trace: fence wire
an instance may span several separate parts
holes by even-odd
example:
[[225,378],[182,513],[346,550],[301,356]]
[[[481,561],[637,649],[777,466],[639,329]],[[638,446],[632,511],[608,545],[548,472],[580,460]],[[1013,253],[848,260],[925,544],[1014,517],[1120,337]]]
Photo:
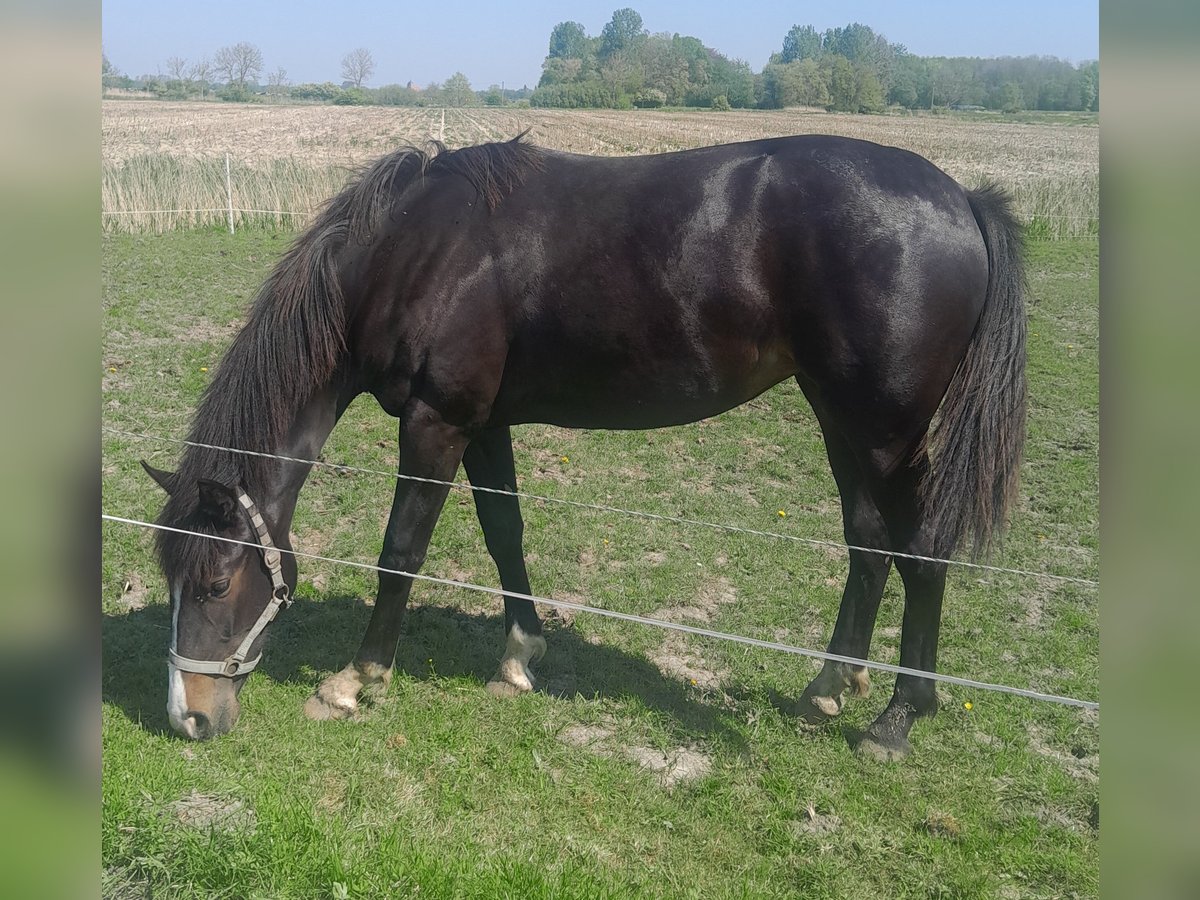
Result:
[[339,472],[371,475],[443,486],[458,490],[496,494],[649,520],[789,541],[815,547],[867,553],[896,558],[903,558],[999,574],[1005,574],[1094,587],[1099,586],[1097,581],[1078,577],[914,554],[799,536],[689,518],[614,507],[600,504],[429,478],[282,455],[222,446],[101,426],[105,433],[135,439],[155,441],[332,469]]
[[[530,601],[539,605],[587,613],[629,622],[806,657],[901,675],[907,675],[979,690],[1000,693],[1090,710],[1099,710],[1098,702],[983,681],[810,649],[641,616],[573,602],[548,598],[369,564],[279,548],[281,552],[297,557],[403,577],[425,582],[460,588],[502,597],[513,597]],[[161,525],[131,518],[102,513],[101,520],[148,529],[176,533],[260,550],[260,544]]]

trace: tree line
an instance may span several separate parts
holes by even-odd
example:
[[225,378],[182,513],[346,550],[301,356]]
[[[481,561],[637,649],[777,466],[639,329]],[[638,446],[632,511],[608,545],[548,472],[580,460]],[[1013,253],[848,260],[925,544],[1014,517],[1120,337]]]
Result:
[[819,32],[811,25],[793,26],[761,72],[754,73],[745,61],[729,58],[694,37],[665,33],[649,34],[635,9],[618,9],[598,36],[589,36],[581,23],[567,20],[553,27],[539,85],[530,98],[532,105],[551,107],[649,107],[671,105],[747,108],[817,107],[840,111],[874,113],[892,106],[907,108],[975,107],[1013,112],[1024,109],[1097,111],[1099,107],[1099,66],[1095,61],[1076,66],[1055,57],[920,57],[859,22]]
[[563,108],[692,106],[719,109],[806,106],[846,112],[877,113],[889,108],[975,108],[1016,112],[1022,110],[1099,110],[1099,64],[1095,60],[1078,65],[1050,56],[984,58],[918,56],[859,22],[819,32],[811,25],[793,25],[761,71],[755,73],[746,61],[729,58],[694,37],[668,33],[650,34],[635,9],[617,9],[598,35],[590,36],[580,22],[563,21],[553,27],[537,88],[508,89],[499,84],[477,91],[460,71],[440,84],[367,86],[376,66],[368,48],[355,48],[342,57],[342,82],[292,84],[282,66],[265,75],[262,51],[247,42],[222,47],[213,56],[191,61],[170,56],[164,72],[134,78],[124,75],[103,56],[102,82],[105,89],[139,90],[166,99],[215,98],[232,101],[260,99],[357,105],[425,106],[526,105]]
[[343,57],[341,66],[342,82],[292,83],[283,67],[265,73],[262,51],[253,44],[242,42],[218,49],[214,55],[191,61],[175,56],[169,57],[163,72],[135,77],[124,74],[102,52],[102,86],[105,91],[131,91],[171,100],[214,99],[236,102],[260,100],[329,103],[339,105],[440,106],[504,105],[527,99],[533,89],[510,90],[494,84],[484,91],[476,91],[462,72],[456,72],[443,82],[423,86],[389,84],[373,88],[366,85],[376,69],[370,49],[357,47]]

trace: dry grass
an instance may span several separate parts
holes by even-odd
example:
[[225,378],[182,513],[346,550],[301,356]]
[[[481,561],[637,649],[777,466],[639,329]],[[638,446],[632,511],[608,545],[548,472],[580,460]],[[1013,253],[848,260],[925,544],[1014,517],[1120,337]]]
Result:
[[549,148],[596,155],[623,155],[664,152],[726,142],[800,133],[839,134],[907,148],[927,157],[968,186],[990,177],[1011,189],[1025,218],[1046,236],[1079,236],[1099,231],[1099,128],[1079,124],[981,122],[942,116],[856,116],[807,110],[711,112],[685,111],[535,110],[368,108],[158,103],[112,100],[103,102],[103,207],[107,230],[163,230],[224,221],[224,212],[129,214],[139,210],[224,210],[224,154],[231,155],[235,209],[292,211],[296,216],[237,213],[240,223],[294,224],[337,189],[350,170],[400,145],[440,139],[451,147],[506,138],[528,127],[534,141]]

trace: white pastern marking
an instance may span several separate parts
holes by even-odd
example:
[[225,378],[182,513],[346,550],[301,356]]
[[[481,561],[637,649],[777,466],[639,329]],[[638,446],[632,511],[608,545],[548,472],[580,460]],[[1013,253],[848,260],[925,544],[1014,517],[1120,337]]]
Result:
[[546,643],[543,636],[528,636],[515,621],[508,634],[504,659],[517,659],[523,665],[544,655],[546,648]]
[[[195,735],[194,720],[186,714],[188,708],[182,674],[173,664],[168,663],[168,695],[167,710],[170,724],[176,731],[194,739]],[[180,604],[180,588],[176,585],[172,590],[172,620],[170,646],[172,650],[177,650],[178,630],[178,620]]]
[[508,683],[521,690],[528,691],[533,690],[533,676],[528,667],[528,663],[532,660],[541,658],[545,654],[546,644],[544,637],[527,635],[518,624],[514,623],[508,634],[505,653],[499,666],[498,679]]

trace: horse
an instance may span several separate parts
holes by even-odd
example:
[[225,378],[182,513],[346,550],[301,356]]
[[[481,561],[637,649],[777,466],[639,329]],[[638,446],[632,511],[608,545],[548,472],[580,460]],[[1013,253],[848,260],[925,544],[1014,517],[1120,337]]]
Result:
[[[863,660],[893,560],[904,585],[901,665],[934,673],[948,557],[967,543],[980,554],[1001,534],[1017,484],[1026,406],[1023,239],[1006,194],[992,183],[967,190],[925,158],[904,150],[836,136],[791,136],[627,158],[598,158],[540,149],[521,136],[449,151],[441,144],[396,149],[357,174],[291,245],[264,283],[199,403],[177,472],[145,468],[166,493],[156,551],[171,597],[167,714],[175,731],[199,740],[228,732],[239,717],[238,692],[260,657],[271,619],[289,601],[297,576],[287,537],[298,493],[327,437],[353,397],[369,392],[398,423],[399,475],[397,482],[381,554],[377,598],[360,647],[346,667],[324,679],[303,706],[310,719],[341,719],[355,714],[361,690],[389,682],[412,578],[421,568],[433,528],[461,462],[473,487],[516,491],[510,427],[528,422],[592,429],[647,429],[698,421],[746,402],[784,379],[794,378],[816,414],[840,496],[845,539],[850,569],[828,650]],[[912,724],[938,708],[932,679],[901,673],[888,704],[857,742],[856,750],[887,761],[908,755]],[[519,500],[510,493],[474,492],[486,545],[506,593],[530,595]],[[529,598],[504,596],[505,651],[487,691],[503,697],[534,690],[533,664],[547,651],[540,618]],[[798,715],[809,723],[827,721],[870,687],[866,668],[827,661],[798,700]]]

